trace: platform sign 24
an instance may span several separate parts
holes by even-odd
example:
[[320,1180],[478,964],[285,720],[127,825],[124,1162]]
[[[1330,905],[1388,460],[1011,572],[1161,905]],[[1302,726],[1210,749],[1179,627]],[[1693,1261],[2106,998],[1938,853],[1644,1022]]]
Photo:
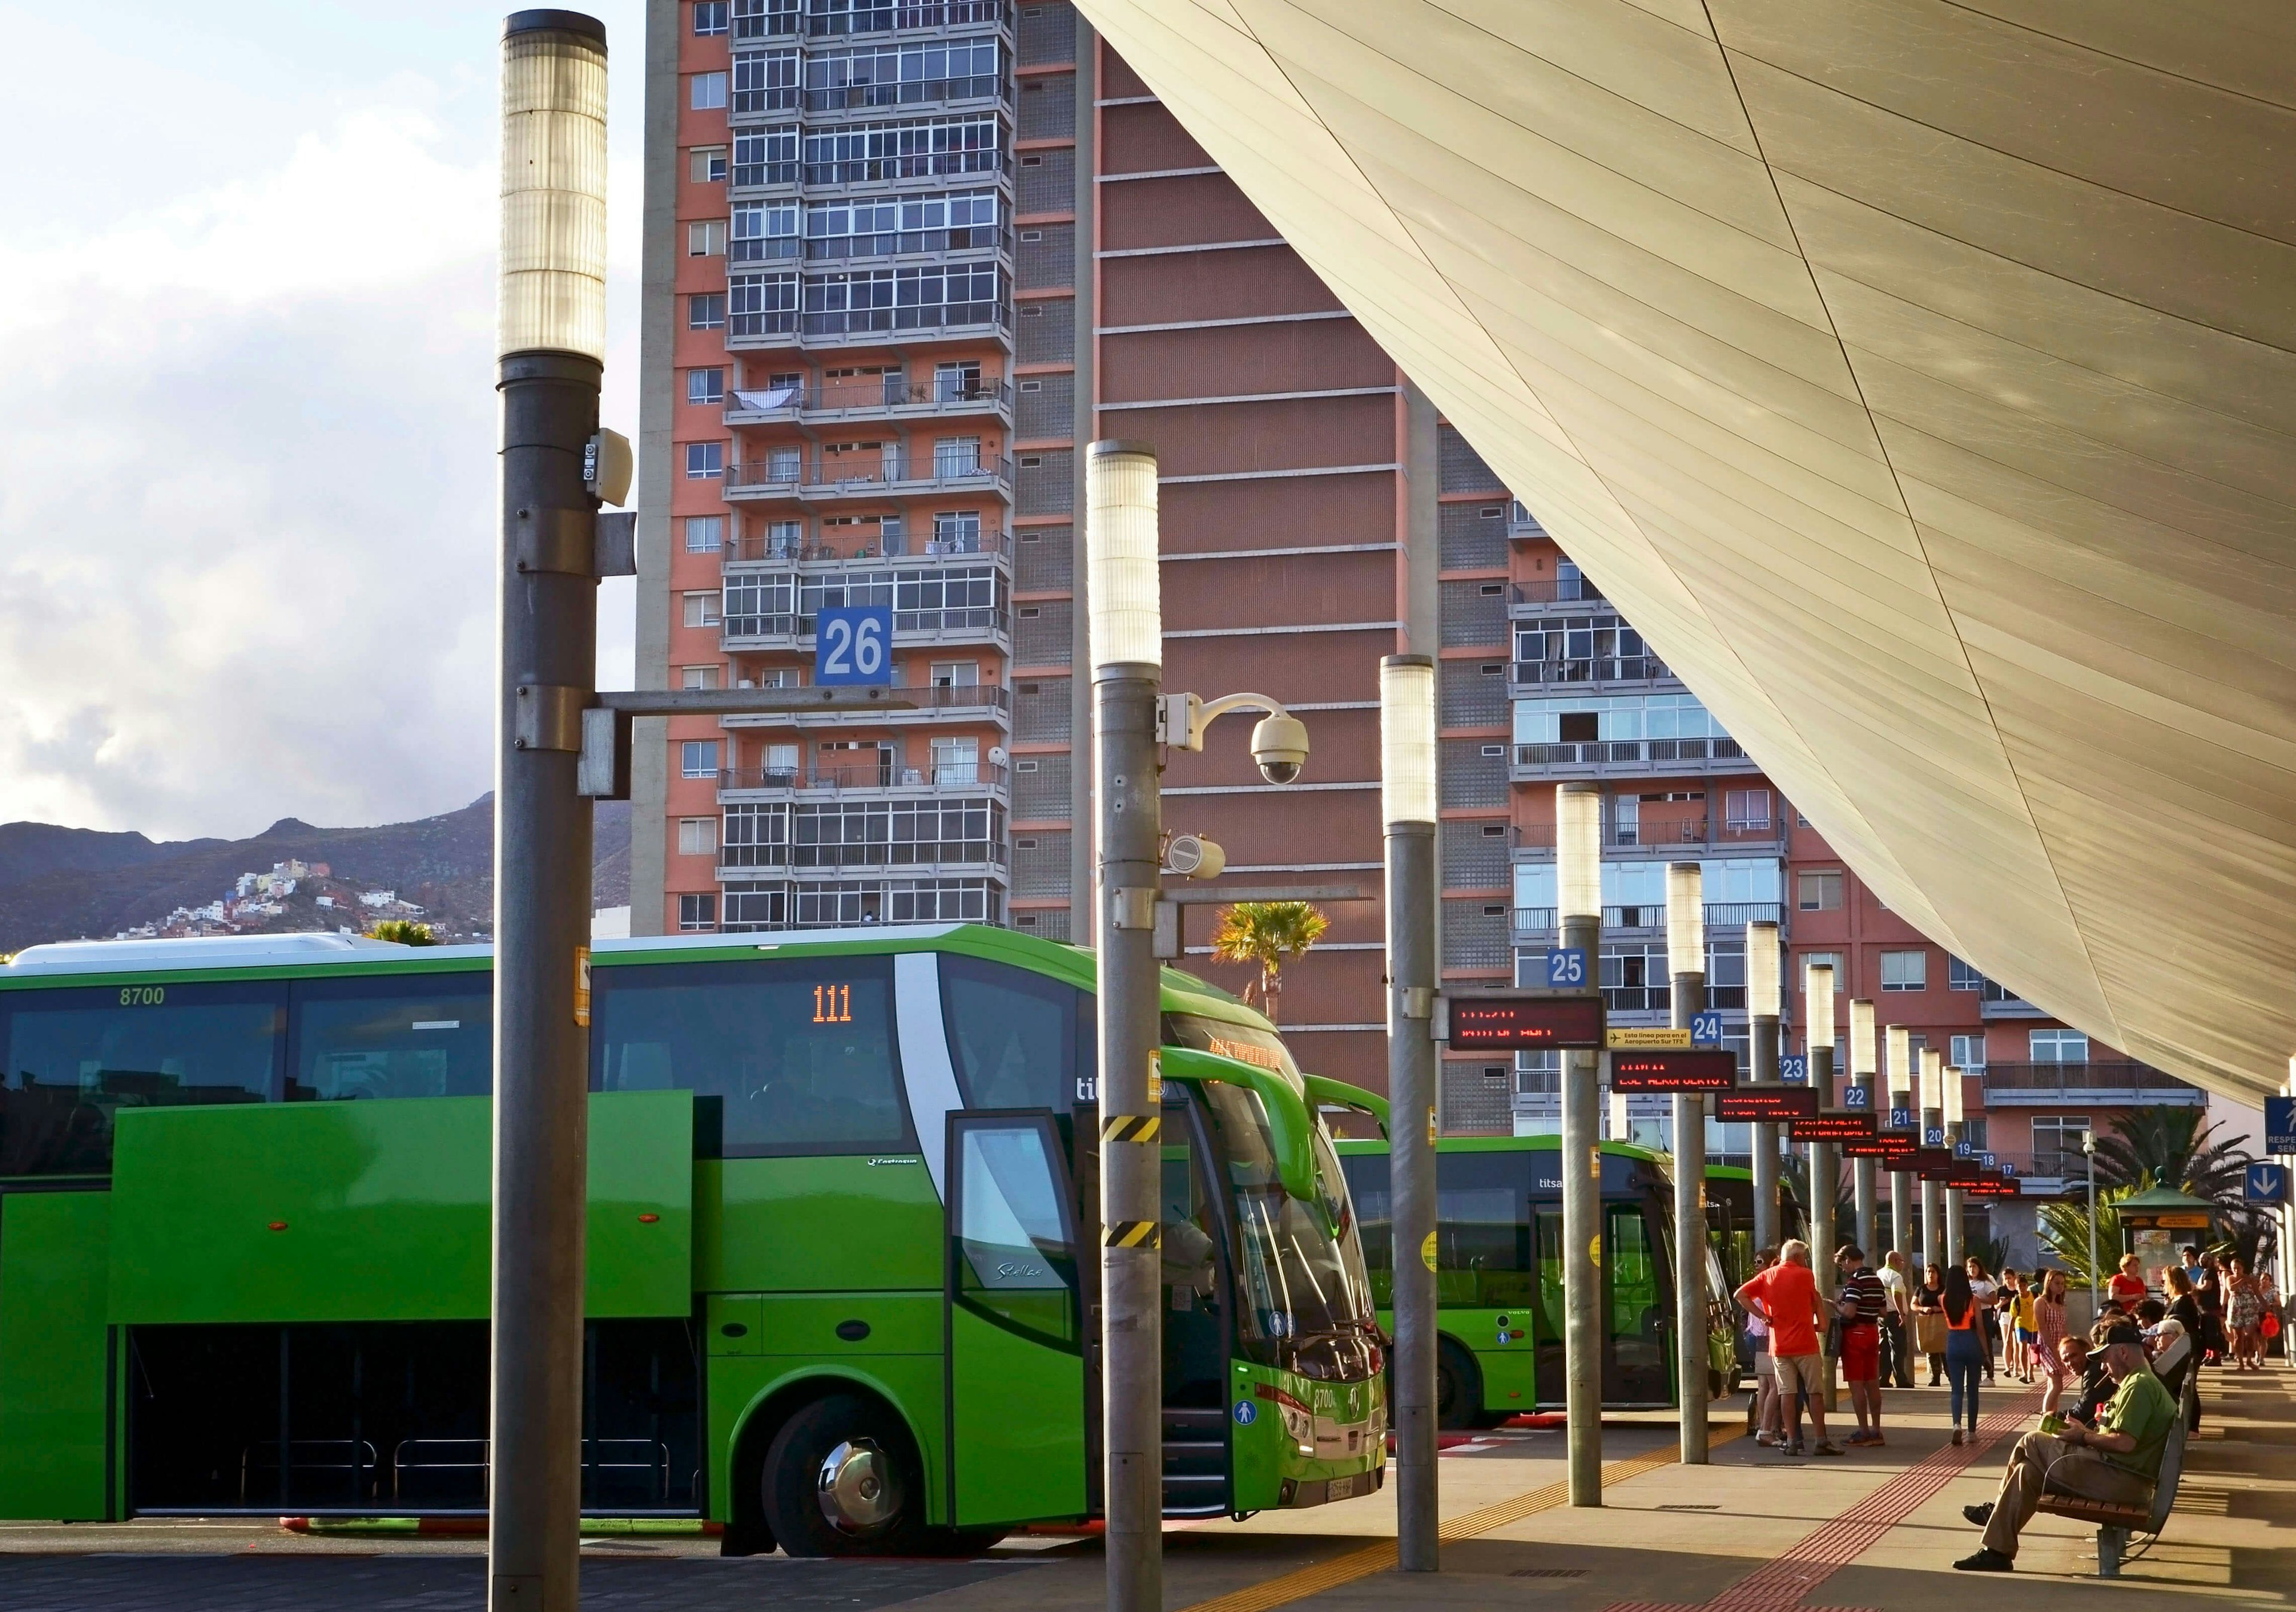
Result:
[[889,686],[891,681],[890,642],[892,631],[892,610],[889,605],[824,608],[817,615],[815,682],[821,686]]

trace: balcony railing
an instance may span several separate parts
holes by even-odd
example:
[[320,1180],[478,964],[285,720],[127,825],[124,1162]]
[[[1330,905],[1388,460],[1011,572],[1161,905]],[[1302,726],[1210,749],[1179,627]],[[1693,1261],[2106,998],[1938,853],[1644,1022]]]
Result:
[[897,488],[921,490],[967,490],[985,486],[1001,487],[1010,483],[1011,467],[1006,457],[992,454],[971,457],[915,456],[896,451],[875,455],[799,461],[770,459],[749,462],[727,468],[726,491],[784,487],[793,492],[869,492]]
[[[1000,634],[1009,638],[1013,628],[1010,609],[986,606],[902,610],[894,610],[893,629],[897,638],[905,634]],[[814,613],[783,613],[726,615],[719,622],[723,640],[765,638],[808,638],[816,635],[817,618]]]
[[[1780,922],[1783,908],[1778,903],[1707,903],[1704,911],[1704,923],[1708,929],[1739,927],[1756,921]],[[1605,905],[1603,922],[1606,931],[1643,929],[1663,929],[1667,921],[1665,904],[1652,904]],[[1557,929],[1556,909],[1550,907],[1513,908],[1510,927],[1516,935],[1552,933]]]
[[1007,866],[1009,855],[1002,839],[985,839],[957,841],[898,842],[882,840],[846,843],[726,845],[717,853],[720,880],[750,877],[762,870],[810,872],[887,869],[927,871]]
[[898,331],[932,332],[1007,328],[1010,318],[1008,305],[997,299],[805,311],[785,308],[730,314],[726,328],[729,342],[773,336],[833,337]]
[[1512,585],[1509,593],[1509,604],[1522,606],[1578,602],[1606,602],[1605,597],[1592,580],[1580,576],[1531,579]]
[[856,0],[839,7],[823,4],[822,0],[810,0],[806,23],[808,33],[815,37],[839,37],[988,23],[1001,25],[1006,20],[1004,0]]
[[1528,686],[1596,683],[1618,681],[1650,681],[1674,676],[1669,668],[1656,657],[1645,655],[1603,657],[1556,660],[1515,660],[1511,664],[1510,679],[1515,684]]
[[964,100],[991,99],[1010,102],[1008,82],[1000,75],[978,75],[930,79],[893,80],[808,89],[803,93],[806,110],[815,113],[928,106]]
[[1728,738],[1545,742],[1516,745],[1515,765],[1519,767],[1585,765],[1731,760],[1743,760],[1745,752],[1736,741]]
[[752,534],[726,546],[727,562],[779,562],[805,565],[893,560],[981,558],[1006,553],[1008,543],[1002,533],[989,532],[955,537],[911,539],[898,533],[884,533],[877,543],[828,544]]
[[737,791],[852,793],[858,791],[898,790],[972,794],[1007,787],[1007,771],[1003,764],[984,762],[923,767],[890,768],[873,765],[842,768],[785,769],[765,767],[720,769],[717,785],[720,792]]
[[935,380],[911,382],[897,377],[878,380],[843,382],[827,386],[740,389],[727,394],[724,415],[728,424],[742,423],[755,418],[801,418],[813,415],[873,414],[898,410],[1010,413],[1013,396],[1011,382],[994,379],[975,383],[950,383]]
[[2119,1100],[2134,1104],[2202,1102],[2205,1094],[2188,1083],[2136,1060],[2103,1060],[2079,1062],[1997,1062],[1987,1064],[1981,1073],[1988,1102],[2023,1103],[2070,1101],[2102,1102]]

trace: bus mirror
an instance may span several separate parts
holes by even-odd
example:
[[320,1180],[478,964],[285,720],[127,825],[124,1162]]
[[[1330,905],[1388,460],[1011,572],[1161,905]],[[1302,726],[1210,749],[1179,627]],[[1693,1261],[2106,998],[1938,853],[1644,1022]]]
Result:
[[1311,1074],[1303,1074],[1308,1100],[1316,1103],[1345,1109],[1364,1114],[1375,1121],[1383,1138],[1391,1140],[1390,1126],[1390,1109],[1387,1100],[1365,1090],[1332,1078]]
[[1193,1081],[1219,1080],[1257,1092],[1267,1114],[1279,1179],[1288,1194],[1308,1204],[1320,1204],[1314,1153],[1315,1118],[1305,1098],[1283,1074],[1206,1051],[1168,1045],[1161,1049],[1161,1068],[1165,1078]]

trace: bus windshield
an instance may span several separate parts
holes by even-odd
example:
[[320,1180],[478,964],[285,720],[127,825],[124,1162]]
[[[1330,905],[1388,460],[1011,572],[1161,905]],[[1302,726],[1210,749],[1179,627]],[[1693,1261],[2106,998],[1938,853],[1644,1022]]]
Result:
[[1239,1232],[1238,1339],[1253,1359],[1304,1371],[1326,1350],[1303,1350],[1303,1341],[1341,1335],[1357,1338],[1375,1332],[1374,1307],[1353,1213],[1336,1156],[1320,1130],[1315,1138],[1317,1202],[1308,1202],[1288,1194],[1279,1180],[1266,1112],[1258,1095],[1245,1088],[1214,1080],[1200,1087],[1211,1137],[1234,1208]]
[[1300,1072],[1279,1034],[1256,1027],[1187,1013],[1167,1014],[1164,1037],[1169,1043],[1214,1054],[1296,1077]]

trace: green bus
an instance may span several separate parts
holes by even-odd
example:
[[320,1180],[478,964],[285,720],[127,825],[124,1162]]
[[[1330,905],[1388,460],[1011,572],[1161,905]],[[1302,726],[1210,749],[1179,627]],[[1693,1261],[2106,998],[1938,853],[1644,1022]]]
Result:
[[[602,942],[593,956],[582,1502],[589,1513],[715,1519],[731,1553],[844,1554],[969,1548],[1025,1522],[1092,1518],[1100,1508],[1094,958],[1086,951],[979,926],[947,925]],[[488,1444],[492,993],[488,947],[407,948],[341,935],[37,945],[0,971],[0,1517],[84,1518],[176,1514],[423,1515],[484,1509]],[[1268,1020],[1198,978],[1164,974],[1165,1505],[1186,1517],[1310,1506],[1382,1485],[1386,1416],[1381,1338],[1347,1184],[1315,1101],[1349,1091],[1302,1075]]]
[[[1447,1137],[1438,1145],[1438,1406],[1440,1426],[1450,1428],[1488,1428],[1516,1413],[1563,1408],[1565,1385],[1561,1283],[1562,1221],[1559,1137]],[[1620,1142],[1601,1143],[1603,1399],[1606,1409],[1664,1409],[1679,1405],[1673,1290],[1673,1177],[1668,1156]],[[1708,1397],[1733,1393],[1749,1361],[1742,1354],[1742,1325],[1730,1295],[1751,1271],[1752,1199],[1751,1173],[1714,1166],[1708,1172],[1710,1328]],[[1389,1156],[1385,1141],[1342,1141],[1337,1146],[1361,1217],[1375,1300],[1387,1325],[1390,1312]]]

